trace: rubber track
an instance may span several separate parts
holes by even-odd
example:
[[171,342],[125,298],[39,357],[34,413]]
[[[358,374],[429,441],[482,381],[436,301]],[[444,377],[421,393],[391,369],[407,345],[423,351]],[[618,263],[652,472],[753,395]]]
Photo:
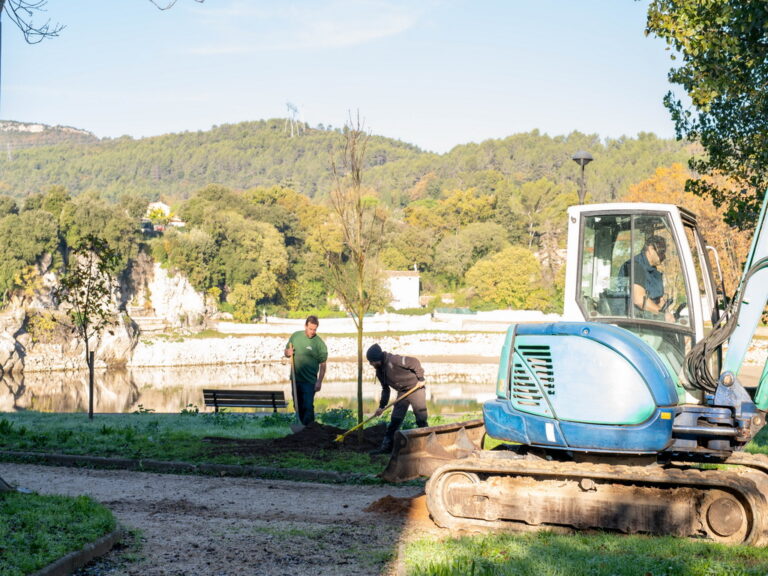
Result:
[[439,493],[443,488],[442,479],[454,472],[464,472],[484,477],[532,477],[542,480],[580,481],[585,478],[608,483],[647,487],[657,489],[690,488],[701,490],[719,489],[731,494],[743,504],[752,523],[742,542],[746,544],[762,546],[768,543],[768,456],[739,455],[725,463],[742,466],[738,469],[706,470],[681,466],[640,466],[561,462],[507,455],[501,457],[491,452],[482,452],[475,456],[447,463],[436,470],[426,485],[427,505],[434,521],[440,526],[453,530],[486,531],[491,530],[532,529],[526,524],[501,520],[489,521],[479,518],[452,517],[445,504],[444,495]]

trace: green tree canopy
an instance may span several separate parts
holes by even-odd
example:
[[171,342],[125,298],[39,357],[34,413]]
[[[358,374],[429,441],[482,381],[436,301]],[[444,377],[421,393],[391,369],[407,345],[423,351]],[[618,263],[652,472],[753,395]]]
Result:
[[526,310],[539,310],[547,308],[551,296],[542,284],[541,266],[530,250],[517,246],[511,246],[500,252],[478,262],[466,273],[466,283],[476,294],[480,302],[490,306]]
[[8,196],[0,195],[0,217],[2,217],[11,214],[17,214],[19,210],[16,201],[12,198]]
[[716,205],[726,204],[728,208],[727,221],[743,227],[753,227],[768,183],[768,90],[765,85],[768,74],[768,3],[761,0],[724,0],[701,2],[681,2],[677,0],[653,0],[649,7],[646,33],[662,38],[682,60],[682,64],[670,71],[669,78],[672,83],[680,85],[690,98],[692,109],[671,91],[665,98],[665,104],[672,114],[678,137],[700,142],[707,155],[692,158],[689,165],[695,173],[728,176],[736,186],[708,179],[689,180],[688,189],[697,193],[711,196]]
[[10,214],[0,219],[0,245],[4,247],[0,263],[0,305],[6,303],[10,295],[16,290],[24,287],[25,281],[29,281],[29,274],[25,280],[24,270],[38,263],[45,254],[55,254],[58,244],[58,228],[55,218],[47,212],[40,210],[25,211],[20,214]]
[[474,263],[487,255],[500,251],[507,244],[506,232],[502,226],[491,222],[485,223],[475,222],[461,229],[458,233],[445,236],[437,247],[434,262],[433,271],[446,277],[454,287],[462,281],[465,273]]

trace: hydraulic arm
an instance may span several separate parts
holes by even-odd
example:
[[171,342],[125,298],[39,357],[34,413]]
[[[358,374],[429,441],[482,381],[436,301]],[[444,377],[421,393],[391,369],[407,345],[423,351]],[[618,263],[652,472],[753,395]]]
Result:
[[[768,203],[768,195],[766,195],[755,231],[751,247],[735,297],[708,337],[699,342],[687,357],[687,377],[689,381],[706,392],[715,393],[720,383],[729,386],[735,381],[768,300],[768,221],[766,214]],[[754,403],[761,410],[768,411],[768,363],[766,363],[754,397]],[[727,341],[727,348],[721,373],[718,378],[711,376],[707,367],[707,360]]]

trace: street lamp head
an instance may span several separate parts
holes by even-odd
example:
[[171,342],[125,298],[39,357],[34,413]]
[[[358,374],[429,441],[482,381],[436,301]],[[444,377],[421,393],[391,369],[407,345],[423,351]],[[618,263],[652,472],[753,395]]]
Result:
[[593,161],[593,157],[589,152],[581,150],[576,152],[572,157],[572,160],[576,162],[583,169],[589,162]]
[[586,194],[586,189],[584,177],[584,169],[587,164],[593,160],[592,156],[589,152],[581,150],[576,152],[571,158],[581,167],[581,176],[579,184],[579,189],[578,193],[579,197],[579,203],[583,205]]

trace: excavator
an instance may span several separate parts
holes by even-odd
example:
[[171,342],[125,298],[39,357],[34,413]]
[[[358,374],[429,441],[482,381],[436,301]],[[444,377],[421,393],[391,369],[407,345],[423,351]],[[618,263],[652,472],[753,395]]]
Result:
[[[427,475],[426,504],[435,523],[450,530],[601,530],[687,537],[760,546],[768,544],[768,456],[743,451],[764,425],[768,408],[768,362],[754,387],[743,384],[739,373],[768,301],[768,247],[767,194],[735,296],[727,301],[713,273],[719,271],[717,252],[706,244],[694,213],[671,204],[627,203],[580,205],[569,208],[564,321],[510,325],[500,355],[495,399],[483,403],[483,419],[398,432],[383,479],[399,482]],[[637,287],[653,273],[655,285],[647,291]],[[657,256],[648,256],[651,245]]]

